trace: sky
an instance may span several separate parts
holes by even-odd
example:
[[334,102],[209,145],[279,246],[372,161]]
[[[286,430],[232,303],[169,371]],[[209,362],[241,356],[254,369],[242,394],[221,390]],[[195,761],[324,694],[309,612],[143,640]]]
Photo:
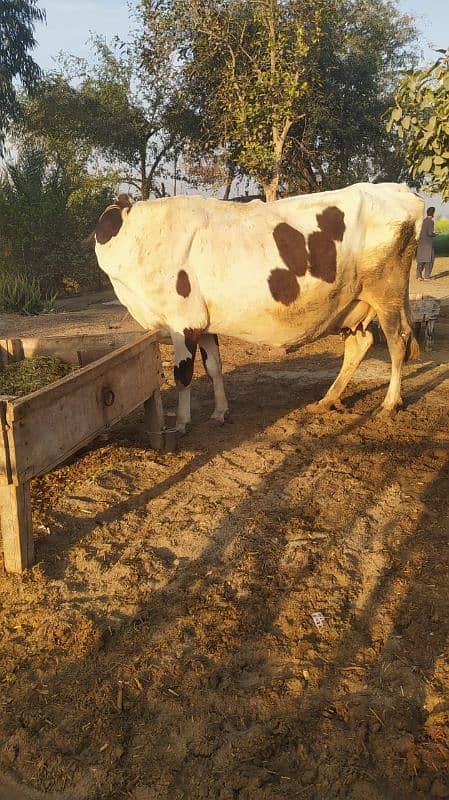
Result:
[[399,0],[398,6],[403,13],[410,13],[416,18],[417,26],[422,35],[423,43],[424,57],[426,61],[434,56],[433,49],[446,49],[449,45],[449,16],[447,0]]
[[[52,68],[55,59],[61,50],[76,55],[89,57],[89,48],[86,44],[91,31],[103,34],[108,38],[116,34],[125,40],[129,31],[129,12],[126,0],[39,0],[38,5],[46,10],[47,20],[45,25],[39,24],[36,28],[36,37],[38,45],[34,52],[34,57],[41,67],[47,70]],[[449,16],[447,0],[399,0],[399,6],[402,12],[410,13],[416,17],[418,27],[422,34],[424,55],[426,61],[433,56],[431,48],[446,48],[449,44]]]
[[55,60],[61,51],[74,55],[88,58],[91,51],[87,43],[91,32],[104,35],[108,39],[115,35],[126,40],[129,30],[129,12],[126,0],[39,0],[38,5],[46,11],[46,24],[37,24],[35,31],[35,35],[38,45],[33,52],[33,58],[45,70],[51,70],[55,65]]

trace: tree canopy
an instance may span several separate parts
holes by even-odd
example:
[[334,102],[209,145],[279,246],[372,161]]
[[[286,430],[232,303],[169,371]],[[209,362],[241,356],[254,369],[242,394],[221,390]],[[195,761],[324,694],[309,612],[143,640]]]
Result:
[[34,36],[34,30],[36,22],[43,22],[45,18],[45,12],[37,6],[37,0],[1,0],[0,5],[0,153],[2,150],[5,136],[12,122],[17,118],[18,110],[18,103],[15,80],[19,81],[26,90],[30,90],[34,88],[41,72],[29,53],[37,45]]
[[395,104],[391,111],[387,125],[387,130],[395,130],[402,143],[411,176],[431,192],[440,193],[444,199],[449,198],[449,49],[430,66],[426,68],[407,72],[404,76],[395,97]]
[[40,92],[25,105],[24,128],[69,169],[100,166],[110,179],[130,184],[143,197],[166,194],[166,179],[175,173],[179,159],[193,181],[215,181],[227,171],[228,190],[234,175],[257,181],[269,200],[278,194],[338,187],[362,179],[401,179],[406,165],[382,121],[400,69],[411,64],[416,33],[411,19],[400,13],[390,0],[333,0],[136,0],[134,33],[129,44],[93,36],[94,64],[71,57],[41,83]]
[[369,6],[362,0],[190,0],[139,0],[144,25],[142,38],[151,37],[155,15],[160,29],[177,30],[177,47],[180,84],[198,121],[196,145],[205,152],[213,151],[228,162],[230,169],[250,176],[262,186],[268,199],[274,199],[278,191],[314,190],[320,186],[343,184],[375,173],[388,162],[392,170],[399,170],[401,166],[385,154],[393,149],[382,123],[382,113],[387,106],[394,75],[399,68],[409,65],[416,32],[410,18],[401,14],[390,0],[376,0]]
[[185,120],[186,110],[170,78],[170,44],[159,39],[157,45],[159,52],[153,51],[151,68],[147,58],[147,68],[144,75],[139,69],[141,55],[137,50],[137,40],[128,45],[117,38],[109,44],[101,36],[93,36],[92,41],[94,60],[90,64],[86,60],[73,57],[64,58],[57,69],[42,81],[38,92],[24,104],[22,134],[37,138],[55,157],[74,169],[88,164],[92,172],[99,163],[103,172],[107,172],[107,179],[129,184],[144,198],[165,193],[164,180],[167,161],[176,149]]
[[38,147],[27,144],[20,149],[14,160],[6,164],[0,175],[0,274],[11,276],[23,276],[37,281],[44,290],[62,290],[96,286],[99,281],[99,271],[93,253],[81,246],[82,240],[91,232],[93,222],[104,208],[112,192],[112,186],[97,186],[86,183],[83,193],[72,184],[71,176],[66,172],[63,165],[49,163],[47,154]]

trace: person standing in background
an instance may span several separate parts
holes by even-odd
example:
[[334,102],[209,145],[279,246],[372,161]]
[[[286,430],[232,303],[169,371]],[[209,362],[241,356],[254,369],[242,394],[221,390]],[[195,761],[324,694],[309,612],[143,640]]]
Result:
[[416,257],[417,263],[417,280],[423,280],[422,274],[424,268],[425,274],[424,280],[430,280],[434,259],[433,238],[435,237],[434,228],[434,221],[435,207],[429,207],[427,210],[427,216],[423,221],[418,242]]

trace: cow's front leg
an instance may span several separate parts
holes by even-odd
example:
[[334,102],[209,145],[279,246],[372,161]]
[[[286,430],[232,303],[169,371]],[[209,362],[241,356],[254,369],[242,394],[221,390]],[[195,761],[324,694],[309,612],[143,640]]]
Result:
[[176,428],[180,433],[184,433],[191,420],[190,403],[190,388],[193,374],[195,357],[197,346],[197,336],[187,328],[183,333],[172,331],[170,333],[174,349],[175,362],[174,371],[174,377],[178,392],[178,402]]
[[211,419],[223,424],[228,414],[228,404],[225,392],[222,371],[222,366],[218,342],[218,337],[214,334],[203,334],[198,341],[203,362],[206,371],[213,383],[215,403],[215,408],[213,413]]

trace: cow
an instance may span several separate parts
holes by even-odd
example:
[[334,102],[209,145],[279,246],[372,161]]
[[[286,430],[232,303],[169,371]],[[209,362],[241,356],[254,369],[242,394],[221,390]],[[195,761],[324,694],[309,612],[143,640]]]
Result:
[[190,422],[190,391],[196,350],[199,345],[207,373],[212,378],[215,397],[214,421],[223,422],[228,414],[217,335],[222,334],[291,351],[330,333],[342,332],[346,335],[342,368],[332,386],[314,407],[318,412],[342,408],[340,396],[374,340],[369,324],[377,316],[387,342],[391,359],[391,379],[380,412],[391,416],[401,405],[401,371],[404,360],[419,352],[411,327],[408,294],[409,274],[425,203],[405,185],[361,183],[339,190],[286,198],[268,204],[258,200],[242,204],[195,196],[181,196],[133,203],[123,194],[102,213],[95,230],[95,250],[99,265],[109,276],[118,298],[143,328],[164,330],[171,337],[175,355],[174,376],[179,393],[176,429],[183,433]]

